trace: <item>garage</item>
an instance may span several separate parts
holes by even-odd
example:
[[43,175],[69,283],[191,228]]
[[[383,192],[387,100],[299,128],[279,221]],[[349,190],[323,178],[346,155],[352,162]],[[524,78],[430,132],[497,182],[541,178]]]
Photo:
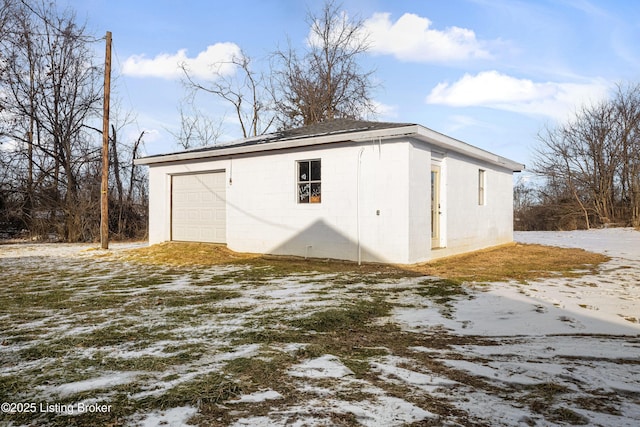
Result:
[[226,220],[225,171],[212,172],[180,175],[173,175],[171,179],[171,240],[182,241],[222,243],[226,243]]

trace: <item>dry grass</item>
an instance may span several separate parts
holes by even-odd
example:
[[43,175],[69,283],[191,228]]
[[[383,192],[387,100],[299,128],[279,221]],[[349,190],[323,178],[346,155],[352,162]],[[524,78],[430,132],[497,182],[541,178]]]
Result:
[[260,255],[252,254],[240,253],[229,250],[226,246],[222,245],[203,243],[173,242],[166,242],[146,247],[127,251],[125,258],[129,260],[147,263],[177,266],[184,266],[211,265],[226,264],[240,260],[245,260],[258,257]]
[[328,272],[374,273],[379,275],[403,277],[420,274],[440,277],[457,281],[491,282],[509,280],[524,280],[561,275],[577,275],[594,271],[599,264],[609,260],[607,256],[577,249],[528,244],[510,244],[450,257],[418,265],[406,266],[370,263],[366,263],[361,266],[349,261],[313,259],[306,260],[298,257],[273,256],[235,252],[220,244],[167,242],[144,248],[127,251],[125,257],[129,260],[147,263],[177,266],[201,266],[242,263],[257,267],[267,267],[280,274],[292,273],[305,271]]
[[405,271],[400,267],[389,264],[371,263],[365,263],[359,267],[355,262],[333,259],[306,258],[291,256],[284,256],[234,252],[223,245],[207,243],[166,242],[138,249],[127,250],[123,256],[125,260],[139,262],[147,264],[166,265],[179,267],[223,265],[228,264],[241,264],[259,268],[268,268],[271,274],[281,274],[305,272],[328,272],[332,273],[347,272],[362,274],[373,274],[403,277],[420,275],[416,272]]
[[423,274],[464,281],[484,281],[523,280],[562,275],[576,275],[594,270],[600,263],[610,260],[607,256],[590,252],[580,249],[555,247],[532,244],[513,244],[450,257],[415,266],[411,268]]

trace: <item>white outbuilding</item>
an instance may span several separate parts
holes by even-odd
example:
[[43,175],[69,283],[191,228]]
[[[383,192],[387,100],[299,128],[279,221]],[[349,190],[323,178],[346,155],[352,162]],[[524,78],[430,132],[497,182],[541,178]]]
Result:
[[149,166],[149,244],[170,241],[210,242],[224,244],[233,251],[364,261],[410,264],[511,242],[513,237],[513,173],[523,170],[523,165],[483,150],[416,124],[374,122],[351,120],[334,120],[319,124],[171,154],[148,156],[135,162]]

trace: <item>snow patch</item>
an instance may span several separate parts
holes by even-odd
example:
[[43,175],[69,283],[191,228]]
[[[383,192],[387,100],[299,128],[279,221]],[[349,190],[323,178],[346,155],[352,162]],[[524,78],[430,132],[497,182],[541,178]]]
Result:
[[243,357],[245,358],[254,356],[258,354],[260,348],[260,344],[249,344],[237,347],[236,350],[229,352],[219,354],[214,356],[213,360],[218,362],[223,361],[231,360]]
[[59,394],[61,396],[66,396],[86,391],[100,389],[105,389],[120,385],[129,383],[136,377],[142,374],[141,372],[120,372],[110,375],[106,375],[99,377],[86,380],[69,383],[54,387],[48,391]]
[[289,375],[296,377],[319,378],[341,378],[346,376],[355,375],[352,371],[340,362],[338,357],[331,355],[324,355],[318,358],[310,360],[298,365],[294,365],[289,371]]
[[273,390],[265,390],[267,391],[262,391],[240,396],[237,400],[232,400],[227,403],[255,403],[262,402],[268,400],[272,400],[281,399],[283,396],[279,393]]
[[143,418],[137,421],[134,421],[136,427],[155,427],[159,426],[174,427],[192,426],[188,422],[189,419],[197,414],[198,409],[190,406],[183,407],[178,407],[160,411],[155,411],[145,414]]

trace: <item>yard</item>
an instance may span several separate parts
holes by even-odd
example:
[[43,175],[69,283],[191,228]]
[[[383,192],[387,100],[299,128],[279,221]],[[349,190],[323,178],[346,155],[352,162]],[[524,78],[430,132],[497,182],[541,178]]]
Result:
[[[626,228],[578,232],[517,234],[519,242],[582,248],[608,256],[523,245],[411,269],[386,266],[257,257],[231,253],[209,246],[143,248],[144,244],[114,244],[108,254],[90,245],[0,244],[0,403],[0,425],[94,426],[221,425],[227,426],[333,425],[398,426],[411,425],[458,426],[566,425],[635,426],[640,425],[640,232]],[[544,249],[541,265],[525,254]],[[515,263],[501,257],[522,250]],[[556,263],[565,257],[573,269]]]

